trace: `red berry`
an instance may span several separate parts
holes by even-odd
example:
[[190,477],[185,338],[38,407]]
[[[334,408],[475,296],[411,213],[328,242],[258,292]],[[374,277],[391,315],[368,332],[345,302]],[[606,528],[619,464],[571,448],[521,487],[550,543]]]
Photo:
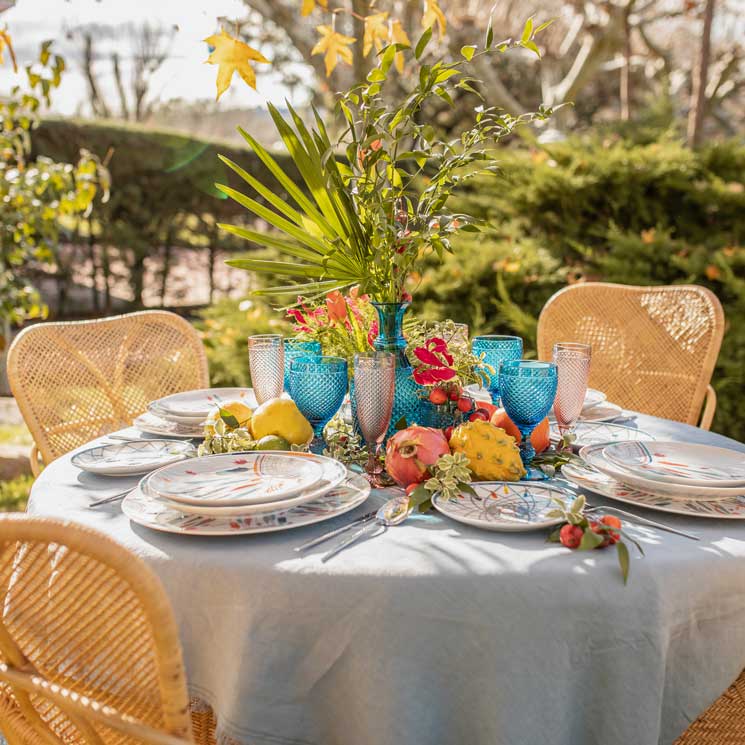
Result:
[[444,435],[448,442],[450,441],[453,431],[454,427],[452,426],[448,426],[444,431]]
[[471,399],[464,397],[460,397],[457,401],[457,407],[460,411],[465,413],[470,411],[472,407],[472,403]]
[[621,539],[620,531],[622,527],[622,522],[618,517],[608,515],[601,517],[600,522],[609,528],[607,534],[610,543],[616,543]]
[[451,401],[457,401],[461,396],[462,390],[458,385],[450,389],[449,397]]
[[560,542],[566,547],[572,549],[578,548],[583,536],[583,529],[579,526],[568,523],[561,528],[559,534]]
[[432,389],[429,395],[429,399],[433,404],[438,405],[444,404],[449,399],[446,392],[443,388],[437,387]]
[[407,496],[410,496],[413,491],[419,486],[419,483],[415,482],[415,483],[410,484],[406,487],[405,491]]
[[469,421],[475,421],[479,420],[486,421],[490,421],[490,416],[488,411],[482,408],[478,408],[469,416]]

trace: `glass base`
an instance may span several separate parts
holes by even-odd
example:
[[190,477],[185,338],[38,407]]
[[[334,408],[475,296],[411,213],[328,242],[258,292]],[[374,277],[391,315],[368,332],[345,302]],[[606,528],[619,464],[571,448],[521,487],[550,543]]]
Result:
[[526,475],[521,478],[521,481],[543,481],[549,479],[549,476],[542,470],[529,465],[525,466],[526,470]]

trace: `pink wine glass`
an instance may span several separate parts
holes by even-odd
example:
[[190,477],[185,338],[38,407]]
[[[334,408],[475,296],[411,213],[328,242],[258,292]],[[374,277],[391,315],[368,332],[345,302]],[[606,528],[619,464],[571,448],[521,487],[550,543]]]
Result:
[[553,348],[553,361],[557,367],[558,383],[554,406],[554,412],[559,432],[562,437],[572,432],[581,413],[584,404],[588,383],[591,359],[591,345],[565,342],[555,344]]

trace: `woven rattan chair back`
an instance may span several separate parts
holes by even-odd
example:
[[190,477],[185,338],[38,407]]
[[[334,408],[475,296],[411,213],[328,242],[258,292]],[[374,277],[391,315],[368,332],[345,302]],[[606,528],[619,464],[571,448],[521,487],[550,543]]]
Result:
[[138,558],[107,537],[87,528],[66,522],[18,514],[0,517],[0,586],[3,598],[0,619],[0,729],[13,740],[31,743],[122,744],[148,742],[164,745],[191,742],[191,723],[187,690],[177,627],[170,606],[159,580]]
[[[603,283],[582,283],[565,288],[551,297],[541,312],[538,323],[537,346],[540,359],[551,360],[553,343],[566,340],[592,344],[591,386],[603,390],[611,401],[625,408],[691,424],[698,424],[724,333],[724,316],[720,302],[713,293],[703,287],[686,285],[642,287]],[[713,414],[713,405],[708,405],[701,426],[708,428]]]
[[175,392],[206,387],[208,383],[206,356],[198,334],[187,321],[172,313],[161,311],[145,311],[126,315],[91,321],[36,324],[22,331],[15,339],[8,353],[8,375],[11,389],[42,458],[45,463],[99,436],[130,425],[135,417],[144,412],[150,401]]

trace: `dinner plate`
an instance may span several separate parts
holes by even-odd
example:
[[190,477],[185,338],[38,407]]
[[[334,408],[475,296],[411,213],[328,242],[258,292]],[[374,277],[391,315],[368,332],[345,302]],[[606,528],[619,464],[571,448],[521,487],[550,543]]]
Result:
[[[645,431],[617,424],[602,422],[592,422],[580,421],[575,425],[574,432],[576,438],[572,446],[576,448],[603,443],[636,440],[655,440],[653,436]],[[560,436],[557,426],[552,422],[550,433],[551,439],[557,441]]]
[[562,476],[575,485],[582,488],[613,500],[662,512],[696,517],[745,520],[745,495],[729,497],[717,500],[673,499],[664,495],[651,494],[622,484],[610,476],[581,464],[567,463],[561,469]]
[[622,469],[645,477],[651,480],[695,486],[725,487],[729,486],[745,488],[745,454],[733,450],[705,445],[676,442],[630,442],[626,443],[615,443],[605,448],[603,454],[611,462]]
[[154,416],[170,422],[174,422],[188,426],[195,427],[202,427],[207,417],[202,415],[196,416],[185,416],[174,414],[163,408],[156,402],[151,402],[147,407],[148,412]]
[[587,388],[583,405],[583,410],[596,406],[606,401],[606,395],[604,392],[591,388]]
[[232,516],[214,517],[186,513],[144,493],[138,487],[125,497],[122,503],[122,512],[133,522],[158,531],[187,535],[218,536],[248,535],[289,530],[333,519],[354,509],[366,500],[370,492],[370,486],[365,476],[349,474],[344,481],[315,500],[287,510],[280,510],[256,515],[240,513]]
[[432,505],[441,513],[457,521],[473,526],[492,531],[522,532],[543,529],[557,525],[563,522],[561,518],[547,516],[548,512],[558,508],[555,497],[571,502],[574,495],[561,488],[544,483],[530,482],[496,482],[476,482],[471,484],[476,496],[464,492],[454,499],[446,499],[436,494],[432,499]]
[[137,417],[133,422],[134,427],[142,432],[166,437],[185,438],[192,439],[204,437],[204,431],[202,425],[187,425],[182,423],[165,420],[148,412]]
[[620,468],[605,458],[603,452],[608,444],[583,447],[579,452],[580,457],[593,468],[606,474],[621,483],[648,493],[665,496],[670,499],[694,499],[699,501],[714,500],[741,495],[745,495],[745,486],[735,487],[715,487],[689,486],[681,484],[672,484],[646,478],[638,474],[632,473]]
[[[307,502],[317,499],[330,490],[344,481],[348,475],[346,467],[338,461],[332,461],[333,466],[328,466],[323,478],[311,488],[295,496],[273,502],[235,506],[216,506],[205,504],[193,504],[164,500],[172,507],[184,513],[191,514],[197,514],[220,517],[233,516],[238,512],[242,515],[257,514],[292,508]],[[147,496],[163,499],[149,487],[149,475],[140,481],[139,488]]]
[[196,450],[190,443],[170,440],[159,440],[153,439],[102,445],[90,448],[74,455],[71,460],[72,464],[81,469],[95,474],[116,476],[145,474],[158,468],[196,455]]
[[236,400],[244,401],[251,408],[256,408],[258,404],[252,388],[214,388],[193,390],[169,395],[154,402],[160,409],[179,416],[188,417],[207,417],[213,409],[225,402]]
[[174,502],[218,506],[265,504],[291,497],[311,488],[322,480],[330,481],[324,476],[335,468],[335,460],[310,453],[270,451],[247,452],[205,456],[186,463],[176,463],[153,472],[148,481],[150,492]]

